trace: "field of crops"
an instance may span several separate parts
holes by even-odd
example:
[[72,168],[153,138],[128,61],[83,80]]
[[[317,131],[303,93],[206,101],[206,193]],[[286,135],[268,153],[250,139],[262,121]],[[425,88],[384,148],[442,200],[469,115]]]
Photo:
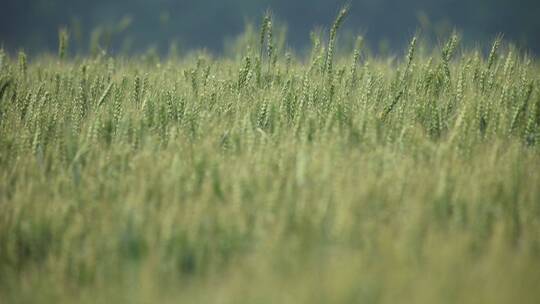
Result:
[[404,54],[379,56],[363,47],[359,37],[353,52],[340,51],[337,33],[345,14],[341,14],[326,35],[313,34],[311,52],[303,56],[286,50],[273,29],[270,16],[263,18],[260,31],[247,32],[238,42],[236,56],[212,56],[203,51],[160,59],[153,56],[68,55],[68,35],[62,30],[58,55],[28,56],[21,52],[16,57],[0,52],[0,303],[539,303],[540,290],[540,62],[498,39],[492,45],[473,49],[462,45],[457,34],[435,47],[414,37]]

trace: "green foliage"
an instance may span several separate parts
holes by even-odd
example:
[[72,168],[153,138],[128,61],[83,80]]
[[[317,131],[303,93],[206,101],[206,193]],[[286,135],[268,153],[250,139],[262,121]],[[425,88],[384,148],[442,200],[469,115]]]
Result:
[[69,43],[69,34],[67,28],[63,28],[59,30],[59,38],[58,55],[61,60],[65,58],[67,54],[68,45]]
[[111,302],[294,303],[535,303],[540,296],[537,286],[540,281],[540,116],[539,63],[496,39],[490,54],[461,50],[455,34],[441,48],[430,50],[415,36],[403,58],[376,58],[364,50],[360,36],[351,54],[336,53],[338,30],[347,12],[345,8],[332,26],[326,49],[320,35],[312,34],[313,48],[305,59],[277,47],[270,14],[264,15],[259,37],[252,28],[240,45],[246,46],[236,58],[214,58],[203,52],[156,62],[133,58],[94,57],[66,58],[67,34],[60,34],[59,58],[41,57],[28,61],[23,51],[16,60],[2,56],[0,75],[0,298],[7,303]]

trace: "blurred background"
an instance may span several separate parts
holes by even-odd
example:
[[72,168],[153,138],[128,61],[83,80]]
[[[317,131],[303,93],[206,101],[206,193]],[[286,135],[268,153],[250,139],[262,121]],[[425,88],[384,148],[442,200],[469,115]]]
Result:
[[435,43],[456,28],[463,34],[465,42],[483,43],[491,40],[501,32],[507,41],[511,41],[520,47],[538,54],[540,50],[540,0],[351,0],[347,1],[329,0],[10,0],[2,0],[0,12],[0,44],[9,51],[24,50],[31,53],[57,50],[58,28],[65,27],[69,28],[71,52],[90,52],[98,48],[113,53],[139,53],[151,50],[164,55],[173,50],[180,53],[205,47],[211,53],[220,54],[226,51],[227,42],[242,33],[249,23],[258,24],[264,12],[269,8],[280,25],[287,25],[287,46],[298,51],[309,47],[311,30],[328,28],[342,4],[350,3],[352,7],[351,13],[345,24],[342,36],[364,34],[369,47],[375,50],[397,51],[401,49],[419,28],[424,37],[431,37]]

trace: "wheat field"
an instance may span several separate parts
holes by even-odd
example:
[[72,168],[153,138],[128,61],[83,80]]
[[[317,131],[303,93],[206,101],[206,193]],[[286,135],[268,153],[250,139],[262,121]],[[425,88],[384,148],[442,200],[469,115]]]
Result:
[[237,41],[235,56],[214,56],[203,51],[164,58],[152,56],[69,55],[69,32],[60,30],[58,55],[27,56],[22,50],[16,57],[0,52],[0,303],[539,303],[540,297],[540,62],[497,37],[491,47],[466,48],[455,34],[439,45],[431,45],[414,36],[404,54],[378,56],[364,47],[360,36],[351,51],[340,50],[339,28],[348,11],[343,9],[326,36],[314,32],[310,52],[302,56],[286,48],[268,13],[257,30],[251,29]]

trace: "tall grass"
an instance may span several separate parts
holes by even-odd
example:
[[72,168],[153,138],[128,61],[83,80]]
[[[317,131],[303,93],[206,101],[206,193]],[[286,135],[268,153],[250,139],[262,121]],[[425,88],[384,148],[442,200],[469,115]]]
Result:
[[338,30],[348,11],[342,10],[330,31],[326,44],[322,36],[313,34],[314,47],[308,59],[286,52],[274,43],[271,14],[264,16],[259,37],[249,49],[240,49],[238,59],[216,58],[204,53],[152,62],[136,58],[67,56],[68,31],[60,31],[59,58],[28,59],[22,51],[16,61],[1,53],[0,69],[0,297],[2,303],[52,302],[127,303],[169,302],[235,303],[538,303],[540,278],[540,98],[538,61],[497,39],[488,55],[459,46],[459,36],[453,35],[440,47],[429,48],[414,36],[406,53],[398,58],[377,58],[364,50],[360,36],[352,53],[337,57]]

